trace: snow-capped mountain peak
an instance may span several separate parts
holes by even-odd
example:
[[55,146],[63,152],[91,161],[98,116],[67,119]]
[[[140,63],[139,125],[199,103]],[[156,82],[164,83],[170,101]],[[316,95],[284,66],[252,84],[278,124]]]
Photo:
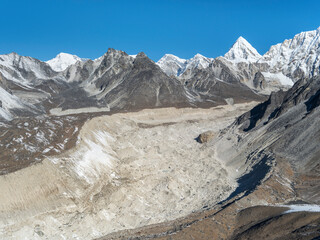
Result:
[[71,65],[76,63],[78,61],[83,61],[87,59],[84,59],[77,57],[79,56],[69,54],[67,53],[60,53],[54,58],[46,62],[46,63],[50,65],[52,69],[58,72],[65,70],[65,69]]
[[207,58],[205,57],[199,53],[197,53],[194,57],[195,59],[200,58]]
[[213,59],[212,58],[208,58],[198,53],[194,56],[194,57],[188,60],[188,66],[186,68],[194,67],[201,68],[207,68],[209,66],[210,62],[212,62]]
[[247,40],[240,36],[230,49],[230,50],[223,56],[229,60],[236,61],[245,61],[254,62],[261,58],[261,56],[257,51]]
[[183,59],[171,54],[165,54],[157,63],[157,64],[168,76],[172,76],[172,75],[176,76],[180,75],[182,70],[185,68],[187,60]]
[[303,76],[309,76],[318,75],[320,70],[319,65],[320,67],[320,26],[317,30],[302,32],[295,35],[292,39],[286,40],[284,42],[271,46],[270,50],[264,55],[260,62],[267,62],[270,66],[274,72],[280,71],[287,75],[291,76],[297,79]]
[[185,71],[189,69],[200,68],[207,68],[212,61],[213,59],[212,58],[208,58],[198,53],[194,56],[194,57],[187,60],[183,59],[171,54],[165,54],[157,63],[160,67],[166,74],[170,76],[175,75],[173,76],[178,76],[182,75]]
[[174,61],[172,62],[177,62],[183,64],[186,62],[186,59],[183,59],[176,56],[172,54],[165,54],[158,62],[158,64],[162,64],[163,62]]

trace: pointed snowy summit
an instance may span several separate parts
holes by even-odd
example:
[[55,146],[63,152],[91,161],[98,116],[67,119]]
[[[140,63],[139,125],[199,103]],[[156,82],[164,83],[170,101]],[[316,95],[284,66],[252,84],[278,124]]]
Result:
[[63,71],[71,65],[76,63],[78,61],[85,61],[86,59],[79,58],[78,56],[69,54],[67,53],[60,53],[54,58],[46,62],[48,64],[49,64],[52,69],[58,72]]
[[230,49],[224,56],[226,59],[238,62],[247,61],[252,62],[256,62],[259,58],[260,60],[261,56],[257,51],[256,49],[252,47],[252,46],[247,40],[240,36]]

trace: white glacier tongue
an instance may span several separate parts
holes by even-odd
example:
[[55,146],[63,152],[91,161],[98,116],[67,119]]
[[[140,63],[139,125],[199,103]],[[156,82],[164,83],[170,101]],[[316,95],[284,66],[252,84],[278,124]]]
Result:
[[230,49],[224,56],[226,59],[238,62],[248,61],[251,62],[255,62],[261,58],[261,56],[257,51],[255,48],[253,48],[251,44],[246,40],[242,37],[240,36]]
[[49,64],[52,69],[58,72],[63,71],[68,67],[73,64],[74,64],[78,61],[83,61],[87,59],[84,59],[77,57],[79,56],[69,54],[67,53],[60,53],[54,58],[46,62],[48,64]]

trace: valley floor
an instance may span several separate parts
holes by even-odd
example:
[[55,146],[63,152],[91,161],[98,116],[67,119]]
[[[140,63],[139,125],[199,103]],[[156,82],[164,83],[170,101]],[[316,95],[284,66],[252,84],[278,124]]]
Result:
[[53,239],[89,239],[101,237],[120,230],[132,229],[174,220],[213,206],[228,197],[237,186],[235,170],[232,166],[227,166],[215,156],[215,148],[199,143],[195,140],[199,134],[209,130],[217,137],[219,132],[233,122],[235,117],[252,108],[256,103],[251,103],[221,106],[209,109],[169,108],[146,110],[130,113],[120,113],[109,116],[96,117],[86,122],[80,131],[75,146],[56,155],[49,156],[40,163],[0,177],[0,237],[7,239],[40,239],[44,238]]

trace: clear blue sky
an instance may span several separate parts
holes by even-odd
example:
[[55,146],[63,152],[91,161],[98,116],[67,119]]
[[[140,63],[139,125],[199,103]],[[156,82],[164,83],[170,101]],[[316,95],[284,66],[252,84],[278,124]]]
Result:
[[141,51],[145,52],[150,58],[156,61],[166,53],[171,53],[184,58],[190,58],[198,52],[208,57],[216,57],[225,53],[240,35],[247,39],[261,54],[265,53],[271,45],[282,41],[302,31],[313,30],[320,26],[320,0],[267,0],[244,1],[236,0],[224,1],[196,0],[192,1],[186,0],[114,0],[110,1],[102,0],[0,0],[1,6],[0,20],[1,24],[0,47],[0,54],[6,54],[14,51],[21,55],[30,56],[43,60],[48,60],[60,52],[67,52],[86,58],[96,58],[104,54],[109,47],[125,51],[129,54],[135,54]]

